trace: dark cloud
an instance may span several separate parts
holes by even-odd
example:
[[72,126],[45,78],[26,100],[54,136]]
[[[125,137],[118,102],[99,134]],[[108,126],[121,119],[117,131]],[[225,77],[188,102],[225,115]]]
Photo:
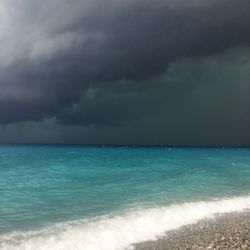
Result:
[[[240,133],[246,137],[248,133],[244,124],[250,124],[248,117],[248,87],[249,77],[248,48],[250,44],[250,2],[246,0],[225,0],[157,1],[146,0],[122,1],[78,0],[73,2],[58,0],[33,1],[29,0],[17,0],[14,5],[9,1],[2,1],[0,5],[0,42],[0,123],[4,125],[25,122],[36,122],[51,119],[60,126],[82,126],[96,132],[93,126],[99,131],[112,129],[113,133],[121,129],[133,131],[137,125],[145,126],[139,130],[147,133],[148,143],[155,141],[176,143],[176,134],[181,134],[184,142],[190,142],[186,134],[201,134],[207,129],[213,131],[216,138],[212,140],[213,136],[201,136],[200,140],[206,142],[215,141],[221,131],[226,131],[220,140],[226,143],[234,127],[240,130],[236,134]],[[160,135],[165,132],[165,128],[172,133],[157,137],[152,129],[157,121]],[[125,135],[123,138],[136,138],[140,141],[139,137]],[[186,132],[181,131],[184,126]]]

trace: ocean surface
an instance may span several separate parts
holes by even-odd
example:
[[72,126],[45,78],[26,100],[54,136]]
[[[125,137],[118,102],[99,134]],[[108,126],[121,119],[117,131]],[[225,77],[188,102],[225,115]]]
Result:
[[147,240],[154,240],[165,232],[207,217],[212,217],[217,213],[239,211],[250,208],[250,148],[184,148],[150,147],[52,146],[42,146],[2,145],[0,149],[0,250],[117,250],[132,249],[132,244]]

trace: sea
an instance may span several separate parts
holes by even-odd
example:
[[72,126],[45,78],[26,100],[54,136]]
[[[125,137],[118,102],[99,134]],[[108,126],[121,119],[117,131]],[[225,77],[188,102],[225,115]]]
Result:
[[133,244],[149,240],[155,240],[170,230],[177,229],[184,225],[192,224],[206,218],[213,218],[218,214],[246,210],[250,208],[250,148],[219,148],[163,147],[119,146],[28,145],[0,145],[0,250],[122,250],[133,249]]

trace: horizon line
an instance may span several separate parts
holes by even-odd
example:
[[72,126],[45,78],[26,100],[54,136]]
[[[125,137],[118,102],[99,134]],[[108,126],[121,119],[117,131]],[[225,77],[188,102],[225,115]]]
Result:
[[110,143],[102,144],[96,143],[98,144],[92,143],[94,144],[88,143],[38,143],[22,143],[16,142],[18,143],[5,142],[7,143],[0,143],[0,146],[8,145],[11,146],[11,145],[16,146],[69,146],[90,147],[153,147],[180,148],[250,148],[250,145],[181,145],[161,144],[114,144]]

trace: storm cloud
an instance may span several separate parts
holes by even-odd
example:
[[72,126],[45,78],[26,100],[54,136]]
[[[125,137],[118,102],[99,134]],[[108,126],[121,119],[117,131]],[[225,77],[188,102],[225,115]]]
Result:
[[[146,0],[110,0],[106,1],[94,0],[74,0],[48,0],[42,1],[20,0],[14,2],[4,0],[0,2],[0,121],[2,125],[3,141],[15,141],[12,131],[19,127],[23,129],[23,134],[29,133],[31,126],[35,127],[31,137],[39,140],[43,126],[47,127],[42,134],[48,133],[48,142],[92,143],[198,145],[215,145],[250,144],[250,104],[250,65],[249,61],[250,49],[250,2],[246,0],[193,0],[189,1],[179,0],[160,0],[156,1]],[[52,139],[50,129],[56,134],[56,138]]]

